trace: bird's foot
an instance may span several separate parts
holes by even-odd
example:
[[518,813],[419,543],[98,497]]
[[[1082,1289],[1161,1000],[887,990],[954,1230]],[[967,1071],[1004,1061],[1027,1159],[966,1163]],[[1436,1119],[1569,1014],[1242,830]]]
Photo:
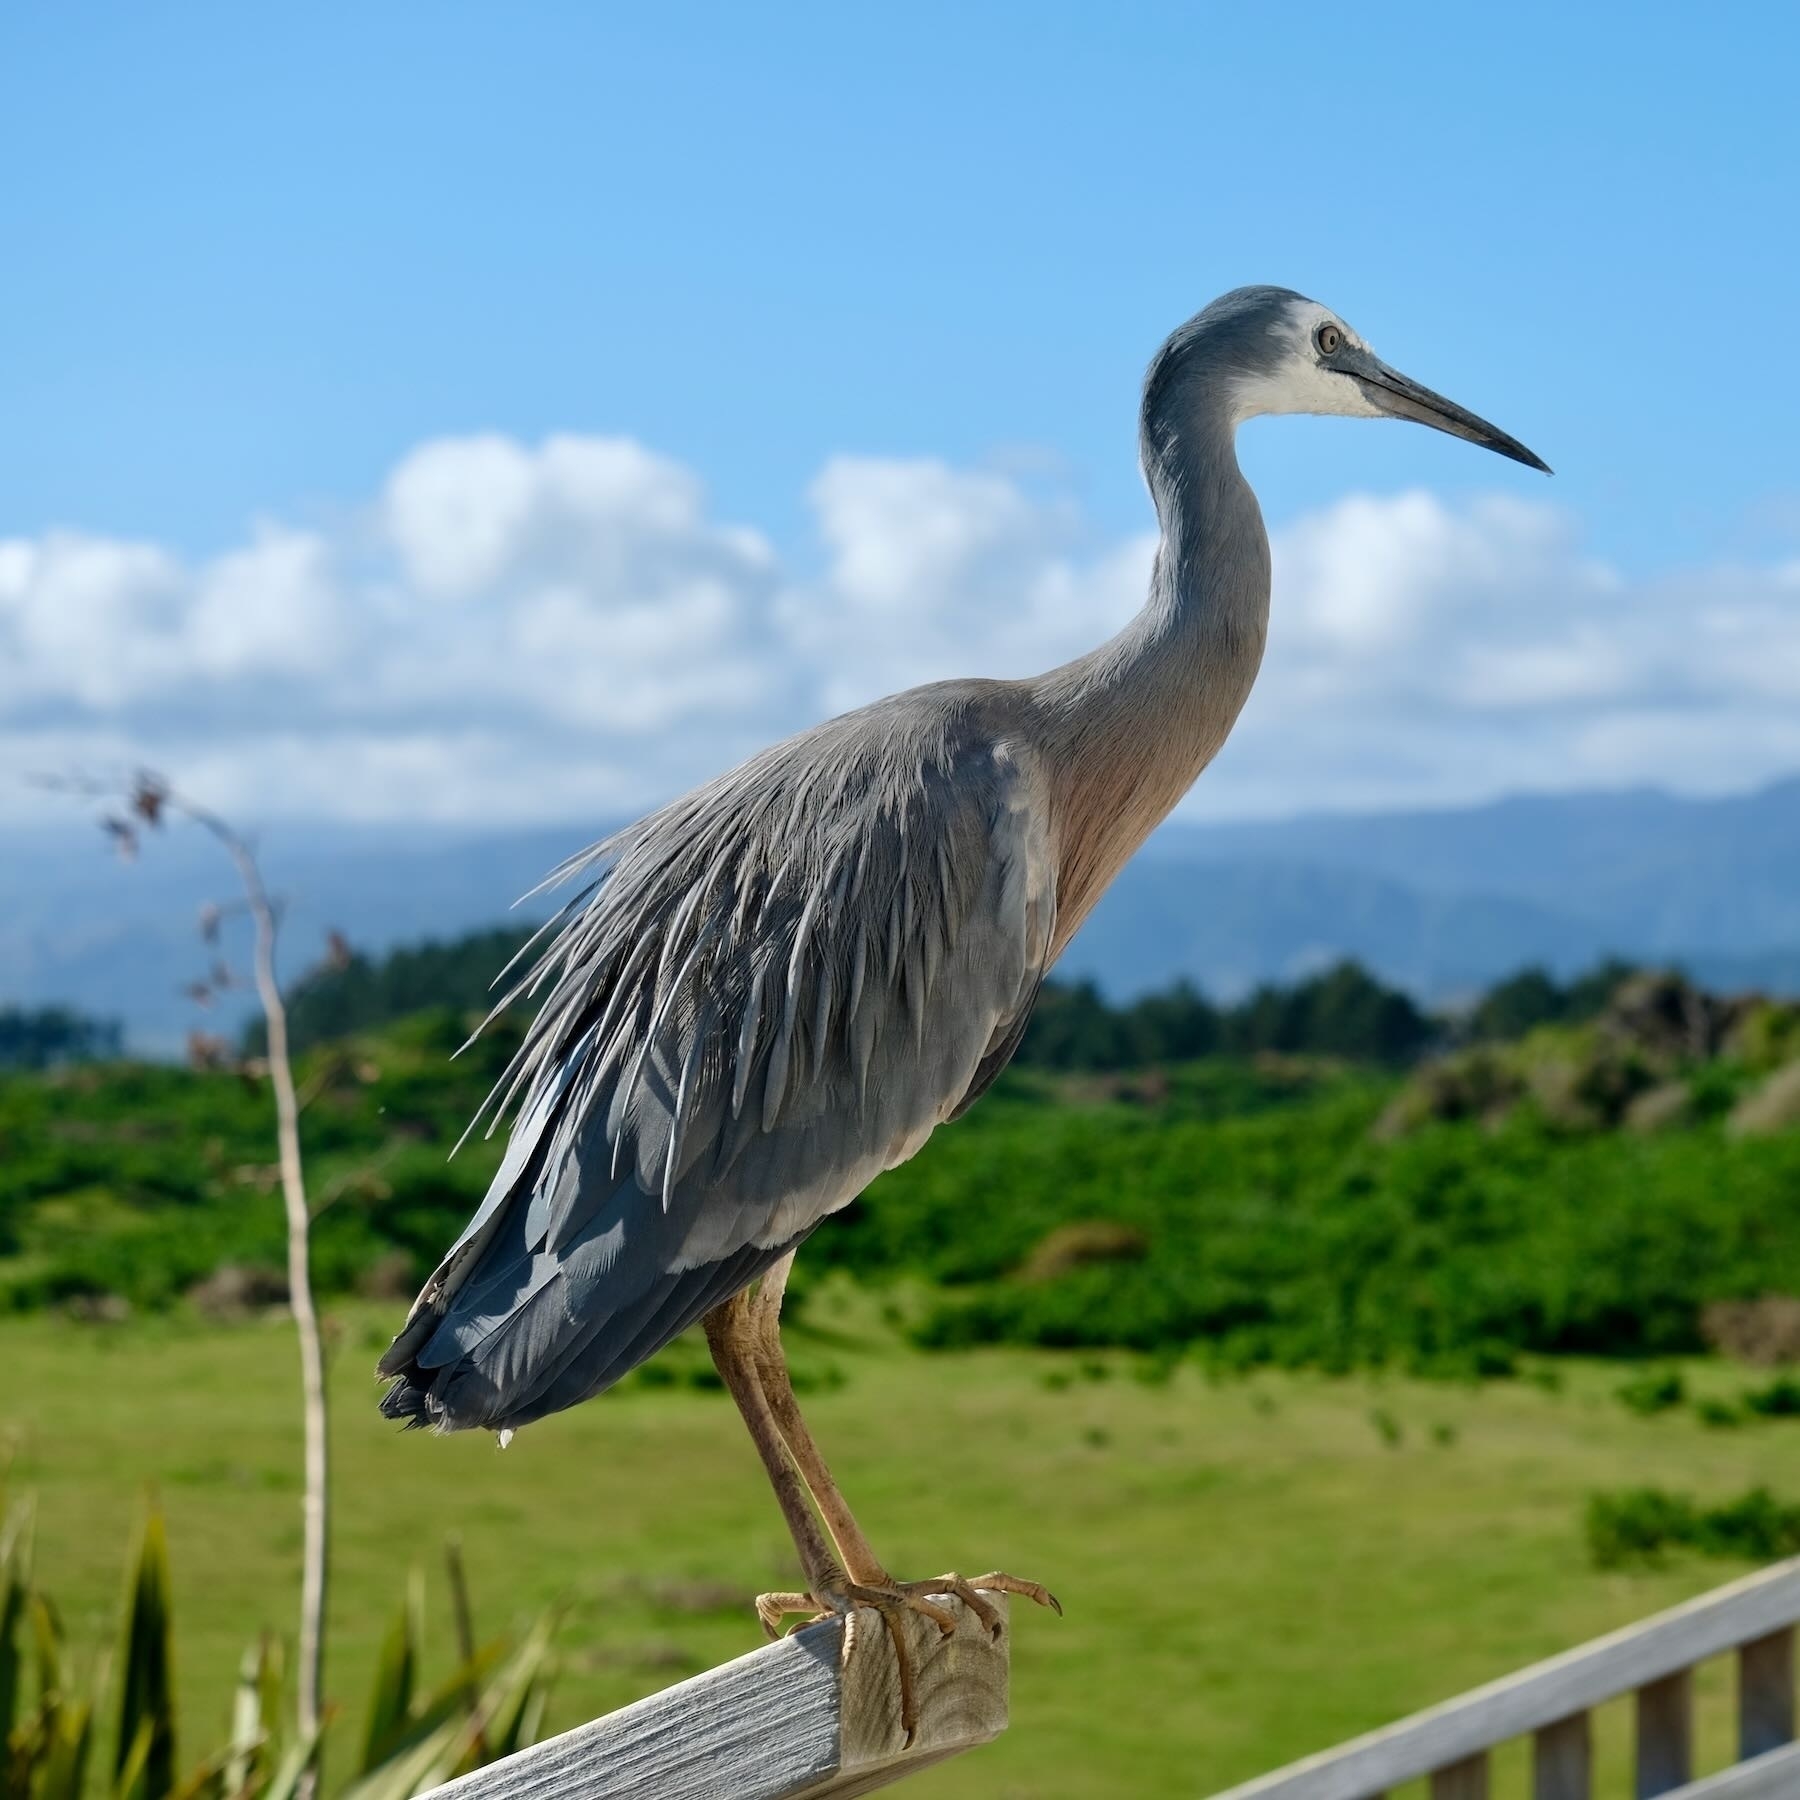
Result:
[[[870,1586],[844,1581],[824,1586],[817,1592],[773,1592],[757,1596],[755,1610],[766,1634],[772,1639],[783,1635],[784,1621],[798,1615],[801,1627],[834,1617],[845,1616],[864,1605],[885,1614],[912,1611],[929,1619],[947,1636],[955,1630],[955,1616],[923,1597],[929,1593],[951,1591],[940,1584],[916,1583]],[[991,1617],[992,1608],[982,1607]]]
[[[789,1592],[761,1594],[754,1604],[767,1636],[778,1638],[785,1618],[803,1614],[802,1626],[833,1617],[848,1617],[861,1607],[871,1609],[881,1617],[894,1649],[899,1692],[900,1723],[906,1747],[912,1744],[918,1724],[915,1663],[903,1621],[908,1612],[925,1618],[946,1638],[956,1632],[957,1616],[925,1598],[925,1591],[945,1592],[944,1587],[925,1583],[869,1586],[846,1581],[822,1586],[819,1593]],[[993,1630],[993,1610],[982,1602],[980,1610],[988,1616],[983,1621]]]
[[1041,1584],[996,1571],[967,1579],[953,1572],[928,1580],[888,1583],[890,1590],[902,1596],[950,1595],[961,1601],[987,1629],[992,1637],[998,1638],[1003,1628],[1001,1617],[994,1607],[982,1597],[982,1592],[1000,1592],[1024,1597],[1061,1615],[1063,1609],[1053,1593]]
[[780,1637],[785,1620],[799,1615],[802,1626],[833,1617],[847,1617],[859,1608],[870,1608],[881,1617],[895,1652],[900,1704],[900,1721],[907,1745],[911,1745],[918,1725],[915,1659],[904,1627],[908,1612],[930,1621],[945,1638],[951,1636],[957,1628],[957,1616],[936,1602],[946,1597],[959,1601],[995,1641],[1004,1630],[1003,1618],[981,1590],[1019,1595],[1061,1614],[1062,1608],[1053,1594],[1040,1584],[996,1571],[970,1579],[951,1573],[927,1580],[897,1581],[884,1577],[879,1582],[864,1584],[845,1580],[821,1584],[820,1592],[781,1592],[761,1594],[755,1602],[758,1616],[769,1638]]

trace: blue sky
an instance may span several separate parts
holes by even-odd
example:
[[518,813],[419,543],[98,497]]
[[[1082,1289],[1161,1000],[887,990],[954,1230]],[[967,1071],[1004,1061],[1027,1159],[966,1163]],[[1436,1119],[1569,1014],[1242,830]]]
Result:
[[[1661,663],[1679,659],[1682,604],[1723,569],[1779,579],[1729,603],[1779,621],[1800,542],[1797,19],[1791,6],[908,6],[15,6],[1,15],[0,539],[153,545],[191,588],[268,518],[330,539],[335,568],[361,556],[374,499],[419,446],[491,434],[528,448],[554,432],[635,441],[703,484],[705,520],[759,532],[787,584],[817,583],[836,542],[815,487],[832,458],[998,473],[1039,506],[1056,554],[1088,570],[1147,526],[1132,444],[1137,379],[1162,334],[1218,291],[1250,280],[1293,284],[1341,311],[1394,363],[1499,421],[1556,465],[1554,484],[1422,430],[1282,419],[1249,428],[1242,452],[1279,538],[1345,502],[1428,490],[1452,527],[1493,496],[1556,514],[1562,582],[1595,565],[1669,615]],[[194,704],[63,673],[0,699],[28,743],[193,748],[156,720]],[[1699,756],[1692,721],[1654,752],[1580,764],[1584,779],[1753,780],[1788,753],[1775,719],[1747,762],[1723,754],[1732,714],[1715,704]],[[1327,800],[1440,799],[1509,786],[1504,730],[1477,724],[1489,747],[1450,788],[1372,780]],[[634,799],[707,766],[701,753],[648,781],[569,792],[574,808]],[[742,739],[815,710],[830,684],[743,719]],[[247,709],[213,668],[208,729],[223,743]],[[1244,789],[1244,808],[1307,800],[1300,770]],[[1541,785],[1560,763],[1548,745],[1516,784]],[[115,596],[92,627],[137,616]],[[564,574],[595,598],[592,562]],[[1645,676],[1636,711],[1667,697]],[[640,730],[679,730],[679,708]]]

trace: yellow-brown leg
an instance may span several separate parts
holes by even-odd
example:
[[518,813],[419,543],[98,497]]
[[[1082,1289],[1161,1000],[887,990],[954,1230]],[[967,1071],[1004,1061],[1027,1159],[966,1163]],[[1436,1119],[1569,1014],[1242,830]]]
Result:
[[739,1294],[707,1314],[704,1324],[714,1363],[743,1418],[763,1463],[799,1557],[809,1591],[762,1594],[755,1601],[758,1616],[768,1636],[777,1637],[784,1617],[798,1612],[813,1618],[849,1614],[858,1606],[869,1606],[881,1615],[896,1655],[902,1729],[909,1744],[918,1724],[913,1662],[901,1621],[902,1612],[915,1611],[930,1617],[946,1633],[954,1630],[955,1618],[922,1597],[885,1584],[873,1588],[849,1578],[831,1550],[760,1384],[752,1295]]
[[851,1581],[864,1588],[903,1597],[951,1631],[954,1619],[923,1600],[929,1594],[953,1594],[993,1633],[1000,1628],[999,1614],[977,1591],[982,1588],[1022,1595],[1061,1613],[1060,1603],[1041,1585],[995,1571],[972,1582],[952,1572],[930,1580],[897,1582],[889,1575],[858,1526],[800,1412],[779,1335],[779,1314],[793,1257],[791,1252],[766,1273],[744,1306],[754,1346],[756,1377],[763,1399],[807,1487]]
[[[745,1296],[739,1294],[705,1316],[704,1327],[715,1366],[739,1410],[764,1466],[797,1552],[804,1577],[813,1593],[821,1595],[842,1586],[846,1576],[831,1552],[802,1479],[788,1453],[774,1417],[760,1390]],[[817,1611],[822,1603],[805,1594],[770,1594],[757,1597],[756,1609],[767,1633],[774,1638],[784,1615],[797,1611]]]

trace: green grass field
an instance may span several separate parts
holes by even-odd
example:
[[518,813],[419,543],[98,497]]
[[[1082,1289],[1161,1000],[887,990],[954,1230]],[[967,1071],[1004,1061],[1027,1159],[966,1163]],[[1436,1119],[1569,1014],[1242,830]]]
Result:
[[[796,1359],[845,1376],[808,1399],[809,1412],[877,1546],[899,1574],[1002,1565],[1049,1582],[1068,1614],[1016,1613],[1014,1727],[997,1746],[917,1780],[914,1794],[1040,1800],[1121,1794],[1204,1794],[1735,1576],[1741,1565],[1684,1559],[1652,1572],[1596,1574],[1581,1541],[1581,1507],[1592,1488],[1647,1481],[1723,1496],[1757,1482],[1800,1493],[1800,1422],[1708,1431],[1689,1410],[1645,1420],[1616,1402],[1619,1368],[1565,1363],[1561,1392],[1520,1381],[1473,1386],[1270,1373],[1215,1383],[1187,1364],[1160,1386],[1134,1379],[1132,1361],[1007,1349],[922,1355],[897,1346],[858,1297],[834,1285],[814,1297]],[[724,1397],[686,1387],[632,1387],[523,1433],[504,1455],[488,1439],[400,1436],[376,1417],[368,1371],[392,1310],[354,1304],[335,1313],[336,1556],[330,1691],[357,1704],[408,1564],[423,1562],[435,1583],[445,1534],[462,1535],[481,1629],[490,1632],[564,1596],[566,1664],[552,1723],[562,1728],[755,1646],[750,1594],[792,1580],[791,1553],[747,1441]],[[43,1316],[0,1324],[12,1486],[39,1496],[39,1569],[80,1643],[99,1646],[110,1631],[134,1509],[146,1484],[163,1495],[175,1554],[186,1761],[218,1739],[238,1650],[261,1626],[289,1627],[298,1543],[293,1349],[281,1322],[202,1326],[178,1315],[101,1328]],[[1724,1761],[1728,1696],[1720,1674],[1706,1686],[1706,1755]],[[1610,1780],[1622,1780],[1621,1719],[1602,1726]],[[1689,1375],[1703,1391],[1739,1379],[1704,1365]]]

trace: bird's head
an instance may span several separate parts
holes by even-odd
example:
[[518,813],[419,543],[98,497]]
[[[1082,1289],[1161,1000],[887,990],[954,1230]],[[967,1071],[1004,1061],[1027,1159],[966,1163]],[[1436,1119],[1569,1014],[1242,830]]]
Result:
[[1549,474],[1549,466],[1523,445],[1485,420],[1385,364],[1344,320],[1322,305],[1288,289],[1249,286],[1222,296],[1175,333],[1152,366],[1145,404],[1159,380],[1172,385],[1186,372],[1205,372],[1209,386],[1217,384],[1234,424],[1258,415],[1292,413],[1404,419],[1426,424]]

